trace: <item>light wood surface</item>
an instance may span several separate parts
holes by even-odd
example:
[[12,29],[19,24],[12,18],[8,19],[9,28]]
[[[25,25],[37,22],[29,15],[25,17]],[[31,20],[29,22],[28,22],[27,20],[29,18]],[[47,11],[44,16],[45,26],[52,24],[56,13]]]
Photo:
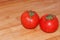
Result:
[[[18,1],[12,0],[14,1],[9,1],[5,2],[7,1],[3,2],[0,2],[0,40],[49,40],[47,39],[52,40],[50,39],[60,35],[60,0],[41,0],[35,1],[37,0],[33,1],[35,0],[27,1]],[[37,12],[40,17],[44,15],[45,14],[52,14],[56,15],[59,21],[59,27],[57,31],[53,33],[46,33],[41,30],[38,24],[37,28],[31,30],[29,29],[25,29],[21,23],[21,18],[20,20],[21,15],[24,11],[28,10],[33,10]],[[60,40],[60,38],[58,39],[56,40]],[[54,38],[53,40],[55,40]]]

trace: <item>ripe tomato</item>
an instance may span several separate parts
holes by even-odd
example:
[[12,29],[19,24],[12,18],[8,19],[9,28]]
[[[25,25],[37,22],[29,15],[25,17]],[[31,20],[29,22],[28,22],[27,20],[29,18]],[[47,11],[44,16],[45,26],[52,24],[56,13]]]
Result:
[[25,28],[32,29],[36,27],[38,25],[39,21],[39,17],[35,11],[29,10],[31,11],[25,11],[21,16],[21,22]]
[[40,24],[41,28],[44,32],[51,33],[56,31],[58,27],[59,22],[58,21],[57,17],[56,16],[51,14],[47,14],[47,15],[42,16],[40,20]]

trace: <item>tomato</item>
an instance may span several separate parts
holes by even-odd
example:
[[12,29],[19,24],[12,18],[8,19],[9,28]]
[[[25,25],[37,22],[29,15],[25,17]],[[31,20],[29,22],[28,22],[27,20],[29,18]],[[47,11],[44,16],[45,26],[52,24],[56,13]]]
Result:
[[47,15],[42,16],[39,23],[40,23],[40,28],[45,32],[50,33],[55,32],[58,28],[59,24],[58,20],[56,16],[51,14],[47,14]]
[[24,27],[28,29],[32,29],[36,27],[38,25],[39,21],[39,17],[35,11],[29,10],[31,11],[27,11],[23,12],[23,14],[21,16],[21,22]]

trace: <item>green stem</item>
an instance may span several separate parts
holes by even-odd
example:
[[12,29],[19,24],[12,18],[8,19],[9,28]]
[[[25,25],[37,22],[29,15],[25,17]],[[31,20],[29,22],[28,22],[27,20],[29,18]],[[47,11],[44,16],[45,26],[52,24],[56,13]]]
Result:
[[50,14],[46,16],[47,21],[48,20],[52,20],[54,17],[55,16]]
[[30,18],[31,17],[34,15],[34,11],[29,11]]

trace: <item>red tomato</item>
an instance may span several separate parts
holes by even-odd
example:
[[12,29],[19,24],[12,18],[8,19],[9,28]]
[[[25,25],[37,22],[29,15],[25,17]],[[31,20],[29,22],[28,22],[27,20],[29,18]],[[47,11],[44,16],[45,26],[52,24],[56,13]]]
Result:
[[38,25],[39,21],[39,17],[35,11],[25,11],[21,16],[21,22],[25,28],[32,29],[36,27]]
[[43,31],[49,33],[55,32],[57,30],[59,22],[58,21],[57,17],[56,16],[51,14],[49,14],[42,16],[42,18],[40,20],[40,26]]

